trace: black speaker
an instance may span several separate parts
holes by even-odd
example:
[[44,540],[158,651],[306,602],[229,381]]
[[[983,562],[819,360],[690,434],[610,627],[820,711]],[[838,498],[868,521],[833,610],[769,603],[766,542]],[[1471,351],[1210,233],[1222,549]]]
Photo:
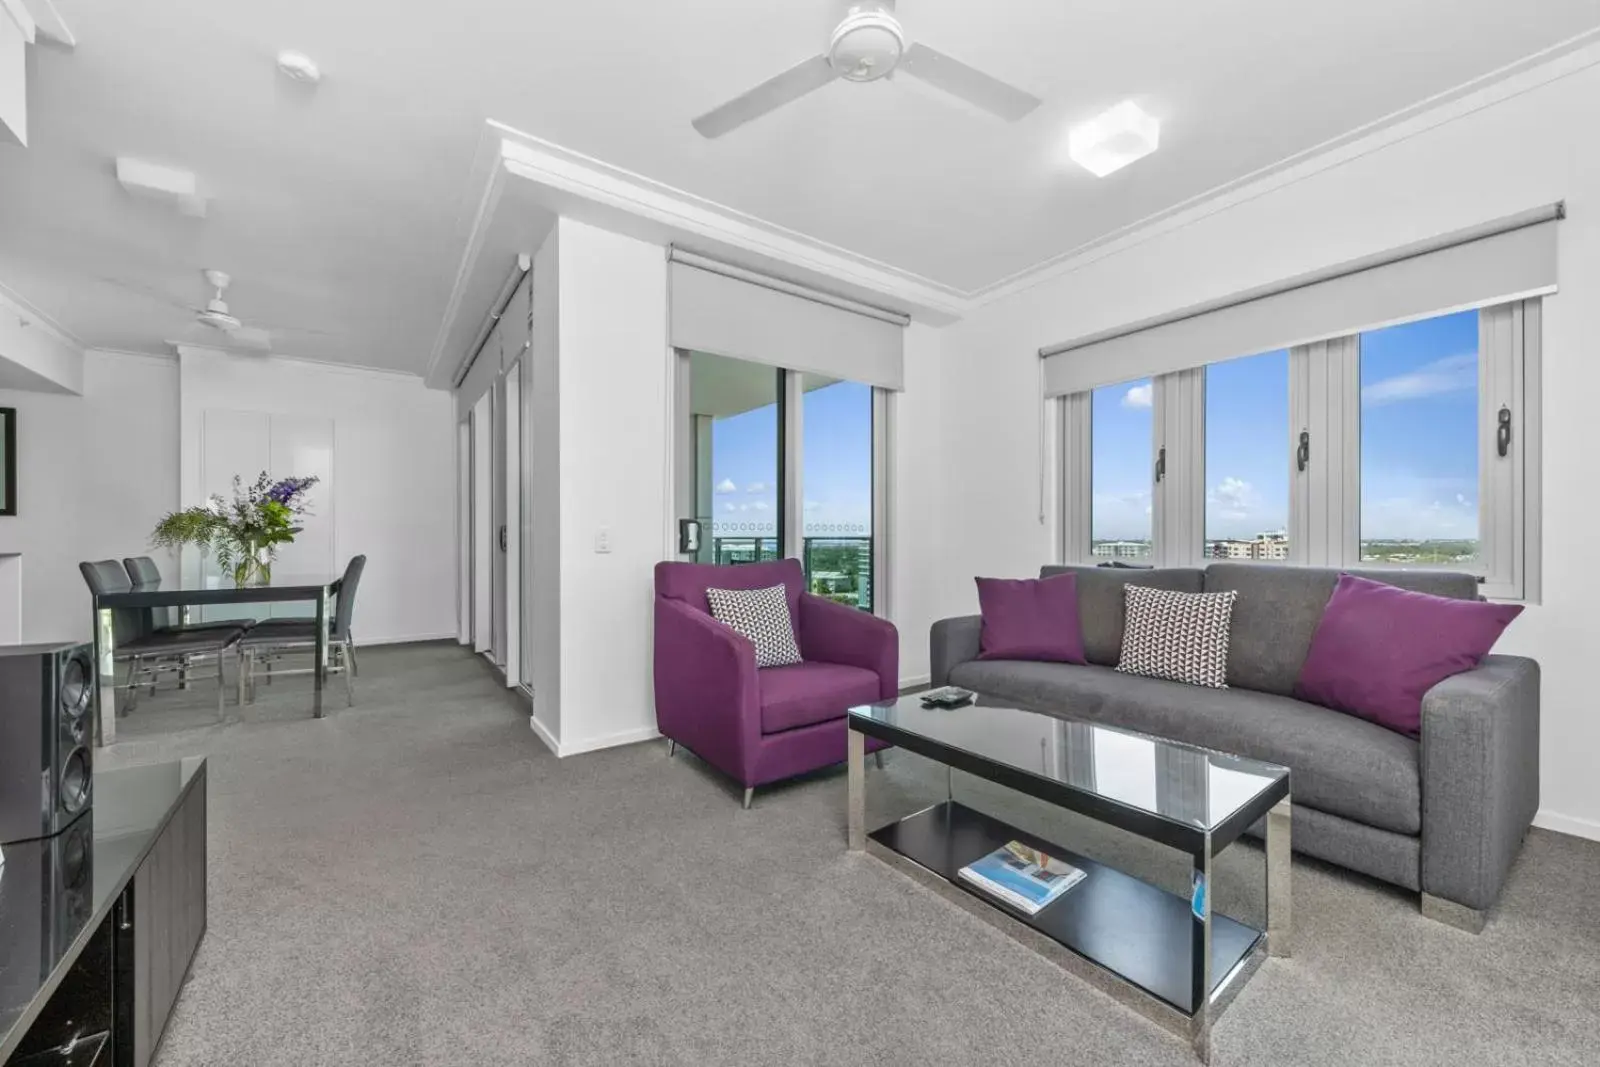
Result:
[[91,733],[97,700],[92,645],[56,643],[0,647],[0,844],[53,836],[63,831],[89,809],[92,797]]

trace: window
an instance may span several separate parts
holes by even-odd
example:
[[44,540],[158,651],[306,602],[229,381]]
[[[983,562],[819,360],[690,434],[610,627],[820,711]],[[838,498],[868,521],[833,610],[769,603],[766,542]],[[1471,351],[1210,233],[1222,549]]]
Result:
[[1095,559],[1146,560],[1152,555],[1153,535],[1152,492],[1154,383],[1145,379],[1094,389],[1091,406],[1091,463],[1090,552]]
[[710,538],[703,538],[697,558],[700,562],[728,564],[781,558],[781,507],[782,373],[764,365],[695,352],[690,361],[691,414],[695,452],[694,481],[695,514]]
[[1283,350],[1214,364],[1205,368],[1205,490],[1204,559],[1289,560],[1288,520],[1290,503],[1289,466],[1286,453],[1289,443],[1289,352]]
[[1360,336],[1360,496],[1359,557],[1362,564],[1442,565],[1474,570],[1479,560],[1479,490],[1480,376],[1478,312],[1469,311],[1364,333]]
[[874,458],[873,389],[864,384],[804,373],[800,375],[802,395],[802,559],[809,591],[869,612],[873,610]]
[[1487,597],[1538,599],[1540,299],[1534,298],[1403,323],[1068,394],[1059,399],[1061,558],[1069,562],[1147,561],[1165,566],[1197,565],[1213,558],[1335,567],[1443,567],[1475,573]]

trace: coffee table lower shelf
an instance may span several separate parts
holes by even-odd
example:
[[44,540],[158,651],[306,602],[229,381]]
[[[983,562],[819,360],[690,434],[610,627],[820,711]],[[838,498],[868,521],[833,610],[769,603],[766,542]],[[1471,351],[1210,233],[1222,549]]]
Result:
[[[946,801],[869,833],[867,851],[902,869],[1151,1018],[1183,1032],[1196,1014],[1192,999],[1191,943],[1193,923],[1189,900],[1039,838],[954,801]],[[1084,869],[1086,878],[1033,917],[1000,903],[958,877],[961,868],[1012,840],[1018,840]],[[1262,931],[1215,913],[1212,920],[1212,1019],[1265,955]]]

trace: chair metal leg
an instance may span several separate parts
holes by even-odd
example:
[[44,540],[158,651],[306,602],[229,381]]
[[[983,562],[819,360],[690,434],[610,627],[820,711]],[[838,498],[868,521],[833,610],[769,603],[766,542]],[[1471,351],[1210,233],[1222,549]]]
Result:
[[667,754],[670,759],[675,755],[677,744],[676,740],[668,739],[667,750]]
[[226,714],[225,709],[226,681],[225,672],[225,650],[219,649],[216,655],[217,701],[217,715],[219,723],[225,721]]
[[339,651],[339,657],[347,693],[347,706],[353,706],[354,701],[353,682],[353,671],[350,656],[349,642],[341,642],[336,646]]
[[746,811],[751,807],[754,791],[754,787],[749,787],[744,790],[743,799],[743,807]]
[[247,651],[242,648],[236,647],[235,657],[237,694],[236,695],[236,705],[242,709],[246,705],[247,665]]
[[355,657],[355,650],[353,642],[353,635],[347,633],[347,637],[344,643],[347,666],[352,674],[358,673],[358,670]]

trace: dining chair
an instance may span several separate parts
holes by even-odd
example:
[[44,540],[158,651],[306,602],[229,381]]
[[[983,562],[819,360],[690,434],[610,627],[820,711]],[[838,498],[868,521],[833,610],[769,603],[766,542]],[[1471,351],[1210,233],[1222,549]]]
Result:
[[[254,626],[257,620],[248,618],[193,622],[182,622],[181,609],[168,607],[144,609],[154,632],[192,633],[237,628],[247,630]],[[161,583],[162,579],[159,567],[150,556],[124,558],[122,563],[134,587]]]
[[[314,618],[276,618],[261,621],[240,641],[241,667],[239,675],[239,703],[254,702],[257,664],[269,682],[274,675],[311,674],[317,667],[281,669],[274,662],[287,655],[315,654],[316,623]],[[356,595],[366,562],[366,555],[357,555],[350,560],[344,574],[335,587],[335,607],[329,630],[329,673],[343,673],[348,704],[354,704],[353,677],[357,671],[351,626]]]
[[[116,645],[115,661],[129,664],[128,681],[115,687],[129,690],[129,701],[119,704],[119,710],[125,714],[131,711],[139,688],[148,686],[152,692],[161,674],[180,673],[187,679],[194,664],[215,659],[218,687],[218,716],[223,717],[225,705],[224,653],[235,647],[245,631],[240,627],[188,632],[153,630],[143,609],[112,608],[112,634]],[[80,561],[80,570],[93,596],[129,592],[133,584],[124,565],[115,560]]]

